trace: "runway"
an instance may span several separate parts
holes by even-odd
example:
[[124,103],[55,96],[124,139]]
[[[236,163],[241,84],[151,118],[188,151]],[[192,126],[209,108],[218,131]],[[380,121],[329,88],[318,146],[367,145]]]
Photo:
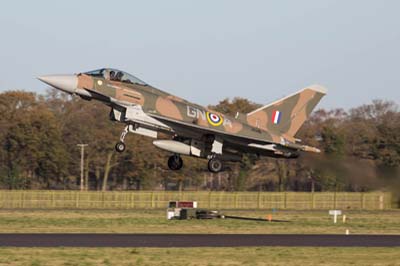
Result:
[[327,235],[273,234],[268,235],[246,234],[16,234],[12,233],[10,234],[0,234],[0,246],[3,247],[102,247],[220,247],[283,246],[318,247],[400,247],[400,235]]

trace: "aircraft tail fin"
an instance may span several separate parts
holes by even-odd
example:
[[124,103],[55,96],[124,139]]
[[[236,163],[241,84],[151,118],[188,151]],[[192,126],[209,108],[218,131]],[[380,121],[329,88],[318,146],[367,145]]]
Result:
[[327,91],[324,87],[317,85],[311,85],[293,94],[267,105],[257,109],[247,114],[247,120],[250,125],[261,129],[274,131],[289,136],[294,137],[297,132],[310,115],[312,111],[326,93]]

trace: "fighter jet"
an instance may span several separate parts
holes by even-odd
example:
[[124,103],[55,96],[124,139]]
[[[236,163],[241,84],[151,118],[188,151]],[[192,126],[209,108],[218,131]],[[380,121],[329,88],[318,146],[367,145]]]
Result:
[[[152,142],[157,147],[172,153],[168,160],[168,167],[172,170],[180,170],[184,164],[181,155],[190,156],[207,159],[209,172],[217,173],[224,169],[224,162],[231,161],[236,162],[241,161],[244,154],[254,154],[260,157],[265,156],[280,158],[297,158],[301,152],[313,152],[320,153],[319,149],[302,144],[295,136],[299,129],[309,116],[312,111],[326,93],[326,89],[318,85],[309,86],[293,94],[246,114],[238,113],[233,117],[217,112],[170,94],[154,87],[128,73],[116,69],[105,68],[73,75],[50,75],[38,77],[39,80],[55,88],[70,94],[79,96],[85,100],[97,100],[110,107],[110,119],[126,125],[115,147],[117,152],[123,152],[126,147],[124,141],[127,133],[134,133],[157,139]],[[167,135],[169,139],[158,139],[161,132]]]

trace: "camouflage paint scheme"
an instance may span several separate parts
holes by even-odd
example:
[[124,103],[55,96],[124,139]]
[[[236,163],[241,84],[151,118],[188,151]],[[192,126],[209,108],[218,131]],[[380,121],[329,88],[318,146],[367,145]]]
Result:
[[[282,151],[289,149],[319,152],[316,148],[296,144],[295,134],[317,104],[325,94],[324,88],[317,86],[310,86],[293,95],[284,98],[269,105],[260,108],[246,115],[242,114],[235,118],[216,112],[167,93],[142,82],[138,83],[115,81],[102,77],[81,73],[78,77],[78,88],[87,90],[93,93],[93,97],[104,101],[104,98],[116,99],[123,107],[124,103],[135,104],[142,106],[144,112],[150,116],[161,121],[169,126],[179,135],[181,130],[184,135],[186,131],[194,131],[201,128],[201,133],[187,134],[189,138],[196,136],[200,138],[206,135],[221,135],[225,139],[232,142],[233,146],[244,144],[247,146],[240,151],[254,152],[248,144],[253,142],[257,145],[278,144]],[[278,109],[281,115],[280,124],[273,124],[272,115]],[[222,123],[213,123],[210,114],[214,119],[218,116]],[[280,152],[273,154],[279,156]],[[271,155],[268,151],[267,155]]]
[[116,151],[121,152],[125,150],[124,138],[129,132],[157,138],[159,132],[165,133],[170,136],[172,140],[157,140],[152,143],[161,149],[171,151],[174,155],[169,158],[168,165],[172,170],[178,170],[182,167],[183,162],[179,155],[187,155],[209,159],[208,169],[213,172],[221,171],[222,167],[221,161],[240,161],[245,153],[282,158],[297,158],[301,151],[320,152],[317,148],[299,144],[299,140],[295,138],[297,132],[326,92],[324,88],[316,85],[307,87],[291,95],[246,114],[237,114],[234,118],[190,102],[156,88],[123,71],[105,68],[75,75],[54,75],[38,77],[40,80],[56,88],[68,93],[77,95],[86,100],[98,100],[111,107],[110,119],[121,122],[127,125],[121,135],[120,140],[116,145]]

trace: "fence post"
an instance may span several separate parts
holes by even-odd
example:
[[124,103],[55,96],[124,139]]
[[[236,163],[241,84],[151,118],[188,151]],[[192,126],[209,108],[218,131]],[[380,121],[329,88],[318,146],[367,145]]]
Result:
[[22,189],[21,199],[22,203],[21,201],[22,208],[25,208],[25,194],[23,190]]
[[384,209],[384,194],[381,194],[379,197],[379,209],[382,210]]
[[152,191],[151,194],[151,208],[154,208],[154,191]]
[[234,194],[234,209],[237,209],[238,207],[238,203],[237,205],[238,201],[238,194],[236,191]]
[[130,204],[132,209],[134,209],[134,192],[131,191],[130,194],[130,198],[131,204]]
[[287,193],[285,190],[284,195],[284,207],[282,208],[287,209]]
[[361,210],[364,210],[365,208],[365,192],[361,192]]
[[79,192],[75,192],[76,206],[76,208],[79,208]]
[[333,207],[334,210],[336,210],[337,202],[337,192],[335,188],[334,194]]
[[55,208],[55,197],[54,193],[56,192],[52,191],[51,194],[51,204],[52,208]]
[[315,191],[311,192],[311,209],[315,209],[315,196],[314,192]]
[[211,208],[211,191],[210,189],[208,196],[208,208]]

